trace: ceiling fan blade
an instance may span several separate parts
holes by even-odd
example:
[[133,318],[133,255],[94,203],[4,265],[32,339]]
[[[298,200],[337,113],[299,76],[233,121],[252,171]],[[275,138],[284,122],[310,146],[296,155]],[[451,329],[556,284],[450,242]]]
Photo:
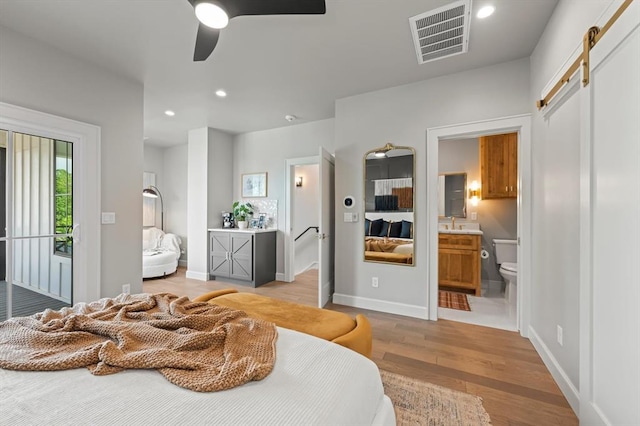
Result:
[[199,24],[196,40],[194,55],[194,61],[203,61],[208,58],[214,49],[218,41],[219,35],[219,30],[208,27],[202,24]]
[[218,0],[219,3],[223,5],[227,12],[229,18],[246,15],[269,15],[292,14],[326,14],[326,8],[325,0],[231,0]]

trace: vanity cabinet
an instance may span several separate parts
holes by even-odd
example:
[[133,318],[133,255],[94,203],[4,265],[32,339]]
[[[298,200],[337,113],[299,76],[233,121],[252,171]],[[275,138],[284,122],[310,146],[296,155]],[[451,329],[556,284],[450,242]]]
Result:
[[469,289],[474,291],[476,296],[481,296],[481,283],[480,244],[481,235],[439,233],[439,240],[438,260],[439,266],[439,285],[454,288]]
[[271,281],[275,280],[276,264],[276,230],[228,230],[210,229],[209,234],[209,274],[211,279],[223,279],[230,281],[246,282],[256,287]]
[[480,137],[481,188],[483,199],[517,198],[517,133],[510,133],[508,134],[496,135]]

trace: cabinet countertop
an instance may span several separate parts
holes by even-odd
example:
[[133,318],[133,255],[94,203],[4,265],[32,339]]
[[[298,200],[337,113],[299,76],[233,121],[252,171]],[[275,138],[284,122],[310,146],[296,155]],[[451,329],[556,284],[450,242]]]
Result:
[[469,235],[483,235],[483,231],[479,230],[472,229],[452,230],[439,229],[438,233],[443,234],[448,234]]
[[262,229],[255,229],[249,228],[245,229],[233,228],[211,228],[207,230],[210,231],[221,231],[226,232],[249,233],[253,233],[251,234],[260,233],[275,232],[278,230],[274,228]]

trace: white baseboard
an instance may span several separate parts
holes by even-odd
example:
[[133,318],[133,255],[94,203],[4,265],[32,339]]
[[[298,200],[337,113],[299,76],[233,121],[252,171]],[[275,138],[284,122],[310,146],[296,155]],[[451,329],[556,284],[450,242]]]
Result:
[[285,274],[283,273],[276,273],[275,280],[278,281],[286,282],[285,278]]
[[208,281],[209,278],[208,273],[204,272],[198,272],[186,270],[186,278],[194,279],[204,281]]
[[580,410],[580,402],[579,391],[573,384],[552,353],[539,336],[534,329],[530,325],[529,330],[529,338],[538,353],[542,359],[545,365],[558,385],[576,415],[579,416]]
[[333,293],[333,303],[343,305],[382,312],[423,319],[428,319],[427,308],[422,306],[412,305],[369,298]]
[[316,261],[314,261],[300,271],[296,271],[295,274],[296,275],[300,274],[312,269],[319,269],[319,263]]

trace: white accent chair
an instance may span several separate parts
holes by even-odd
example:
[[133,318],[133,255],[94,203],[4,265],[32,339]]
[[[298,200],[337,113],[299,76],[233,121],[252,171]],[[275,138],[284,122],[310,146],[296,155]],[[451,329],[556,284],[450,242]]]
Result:
[[143,229],[143,251],[142,255],[143,267],[143,278],[149,278],[165,276],[173,273],[177,270],[178,260],[181,254],[180,244],[181,240],[177,235],[169,233],[165,234],[162,230],[154,227]]

